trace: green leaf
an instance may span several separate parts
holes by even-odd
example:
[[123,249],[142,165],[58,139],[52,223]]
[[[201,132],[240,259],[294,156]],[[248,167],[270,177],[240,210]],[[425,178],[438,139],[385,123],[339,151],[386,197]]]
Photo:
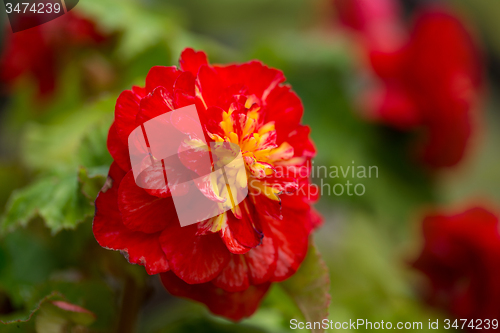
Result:
[[[56,292],[64,296],[62,300],[84,308],[96,314],[97,318],[91,326],[93,332],[109,332],[116,318],[116,296],[102,278],[102,272],[99,268],[103,261],[108,262],[106,258],[107,251],[101,249],[95,241],[90,223],[80,224],[76,230],[64,230],[55,235],[51,235],[49,229],[45,227],[39,218],[29,224],[27,228],[20,228],[2,238],[0,242],[0,295],[5,297],[10,310],[9,314],[0,314],[0,319],[7,321],[25,319],[29,314],[28,310],[35,308],[39,301],[46,296]],[[16,332],[30,332],[35,329],[29,330],[23,326]],[[75,322],[83,324],[80,320]],[[76,320],[70,318],[72,322]]]
[[144,312],[140,319],[137,331],[143,333],[182,333],[186,332],[207,333],[231,333],[235,332],[242,333],[266,333],[271,331],[266,329],[242,322],[235,323],[220,317],[210,314],[205,307],[199,304],[180,299],[176,299],[170,302],[163,304]]
[[[78,151],[84,144],[91,145],[96,142],[91,140],[99,141],[99,138],[93,139],[89,134],[101,125],[106,123],[108,130],[111,122],[116,96],[109,96],[94,103],[92,103],[74,112],[68,112],[67,116],[59,118],[56,122],[49,125],[42,125],[34,123],[28,125],[26,129],[22,147],[22,155],[24,164],[30,169],[51,171],[56,170],[65,170],[76,167],[80,161]],[[106,149],[106,145],[104,140],[103,147],[99,147],[99,157],[103,155],[102,151]],[[85,143],[84,138],[91,142]]]
[[118,6],[113,0],[100,0],[98,1],[88,1],[82,2],[78,5],[78,9],[83,11],[86,15],[96,18],[100,25],[109,32],[114,32],[119,31],[121,34],[116,53],[120,60],[129,60],[160,41],[166,42],[168,38],[175,36],[181,32],[179,21],[180,16],[176,9],[162,3],[162,8],[152,8],[151,4],[147,4],[136,0],[122,0]]
[[50,228],[53,233],[56,233],[62,229],[74,229],[76,225],[94,214],[94,209],[82,192],[77,173],[75,172],[67,172],[58,174],[45,176],[35,181],[26,187],[13,192],[6,207],[6,212],[0,223],[0,232],[8,232],[20,226],[25,227],[33,217],[40,216],[45,222],[46,226]]
[[41,307],[40,312],[35,319],[35,326],[38,333],[62,333],[67,332],[70,327],[74,330],[80,331],[83,326],[88,326],[94,322],[96,318],[94,314],[88,310],[63,301],[53,301],[45,304]]
[[[433,308],[427,306],[422,302],[412,282],[415,276],[408,264],[409,254],[414,253],[409,247],[415,242],[407,239],[399,243],[390,234],[389,230],[385,230],[375,223],[373,217],[359,212],[347,213],[343,212],[325,223],[321,233],[317,235],[316,240],[323,253],[328,253],[325,259],[330,269],[332,303],[330,307],[330,320],[341,322],[359,318],[372,322],[383,320],[391,323],[420,321],[426,323],[429,319],[434,320],[440,318],[440,314]],[[412,223],[407,226],[413,228]],[[331,223],[334,218],[336,223]]]
[[[107,137],[109,129],[111,125],[111,119],[104,119],[97,124],[89,129],[87,134],[83,138],[80,143],[77,153],[79,165],[91,170],[88,175],[92,177],[99,175],[107,175],[107,170],[113,161],[113,160],[107,149]],[[106,169],[104,172],[101,170],[104,166]]]
[[58,266],[56,258],[47,246],[48,240],[44,239],[38,234],[39,224],[33,223],[27,228],[19,229],[5,237],[1,240],[0,251],[2,259],[0,263],[0,290],[3,290],[9,298],[14,308],[18,309],[22,308],[29,309],[33,307],[39,300],[52,291],[50,290],[43,294],[39,294],[33,302],[26,304],[26,299],[31,297],[34,291],[34,286],[48,279],[54,269]]
[[20,329],[25,327],[21,325],[17,331],[15,329],[18,324],[29,323],[30,327],[34,324],[37,333],[45,333],[68,332],[62,328],[88,326],[94,332],[109,332],[114,323],[117,310],[114,294],[104,282],[98,281],[79,281],[75,282],[57,281],[51,281],[33,287],[34,291],[26,303],[26,307],[32,309],[27,313],[15,313],[12,319],[0,321],[0,323],[14,326],[9,332],[28,332]]
[[4,207],[11,193],[15,188],[20,188],[23,184],[23,173],[17,164],[12,162],[8,162],[0,161],[0,182],[1,186],[0,191],[0,207]]
[[39,295],[49,292],[57,291],[64,296],[64,301],[79,306],[95,314],[97,316],[89,316],[88,313],[83,315],[76,313],[59,313],[66,319],[74,323],[87,326],[88,325],[95,330],[105,332],[109,332],[115,321],[117,312],[117,308],[115,296],[109,287],[103,281],[89,280],[80,280],[75,282],[61,281],[51,281],[37,287],[37,294],[33,295],[34,300]]
[[[304,261],[295,275],[282,283],[280,285],[295,302],[301,311],[306,321],[311,322],[319,322],[328,317],[328,309],[330,301],[330,297],[329,293],[330,283],[329,275],[327,267],[314,244],[312,244],[309,249],[308,254]],[[323,332],[323,329],[313,329],[312,332],[315,333]]]
[[12,193],[6,206],[5,215],[0,221],[0,231],[4,232],[12,230],[19,226],[26,226],[30,220],[37,216],[41,217],[54,234],[62,229],[72,229],[94,213],[93,201],[105,181],[106,174],[112,159],[107,150],[106,141],[107,133],[111,123],[114,98],[110,97],[89,105],[51,125],[44,125],[32,124],[27,131],[23,153],[25,163],[31,168],[44,171],[44,174],[24,188],[16,190]]
[[63,299],[63,296],[58,292],[52,292],[39,300],[35,306],[32,309],[27,316],[22,317],[24,318],[10,320],[6,321],[0,320],[0,324],[4,324],[7,325],[12,324],[16,324],[30,321],[34,314],[41,309],[42,305],[47,302],[54,300],[59,300]]
[[110,126],[110,122],[106,120],[93,127],[83,139],[77,153],[78,157],[78,162],[80,166],[78,170],[78,178],[81,188],[81,192],[88,198],[90,202],[94,201],[98,193],[104,184],[106,180],[109,168],[113,160],[107,149],[107,143],[106,145],[108,131]]
[[96,199],[97,195],[106,182],[107,176],[100,173],[102,172],[106,173],[109,167],[107,167],[100,169],[93,169],[89,170],[83,167],[81,167],[78,172],[78,178],[81,188],[81,192],[91,203]]

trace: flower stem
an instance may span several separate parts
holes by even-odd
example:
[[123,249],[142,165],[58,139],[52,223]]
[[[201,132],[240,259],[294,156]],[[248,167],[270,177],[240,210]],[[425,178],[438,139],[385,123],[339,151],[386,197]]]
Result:
[[128,275],[125,279],[124,293],[123,294],[121,307],[120,311],[119,320],[116,332],[119,333],[133,333],[136,331],[136,327],[138,315],[144,300],[145,300],[145,292],[144,288],[141,288],[133,278]]

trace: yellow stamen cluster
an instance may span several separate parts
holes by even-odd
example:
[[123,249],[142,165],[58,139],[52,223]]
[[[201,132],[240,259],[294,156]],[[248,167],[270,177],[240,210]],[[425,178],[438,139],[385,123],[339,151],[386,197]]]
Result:
[[[211,138],[217,142],[226,142],[237,144],[240,148],[245,164],[246,174],[237,176],[247,178],[249,192],[256,191],[264,195],[272,200],[279,201],[280,190],[268,185],[261,180],[265,177],[274,174],[276,171],[274,167],[275,163],[290,159],[293,155],[293,148],[286,141],[277,147],[274,141],[276,136],[274,121],[269,122],[262,124],[261,113],[261,109],[257,102],[256,96],[250,96],[245,103],[246,113],[236,120],[232,115],[235,110],[231,105],[228,111],[223,112],[222,119],[220,126],[225,135],[210,134]],[[226,225],[227,217],[217,216],[206,222],[211,223],[210,230],[214,232],[222,229]],[[236,217],[241,217],[241,204],[231,209]],[[241,126],[241,132],[239,136],[235,130],[236,125]],[[237,120],[241,124],[234,124]],[[243,204],[243,209],[248,210]]]

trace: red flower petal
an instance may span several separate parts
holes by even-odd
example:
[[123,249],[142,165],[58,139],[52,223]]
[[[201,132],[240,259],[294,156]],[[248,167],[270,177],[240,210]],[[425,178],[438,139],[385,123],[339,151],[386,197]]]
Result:
[[[212,170],[212,164],[210,160],[210,152],[209,148],[204,141],[198,140],[194,140],[189,142],[182,142],[178,150],[178,158],[182,163],[186,167],[190,170],[194,172],[199,176],[207,175],[206,181],[209,181],[210,176],[209,174]],[[213,190],[210,184],[206,184],[212,192]]]
[[257,194],[250,193],[251,199],[254,206],[258,207],[260,215],[267,216],[271,217],[275,219],[282,219],[281,204],[280,200],[275,200],[271,199],[261,192],[257,192]]
[[366,98],[367,102],[366,108],[368,112],[368,117],[376,120],[380,120],[400,130],[409,130],[414,128],[421,124],[422,120],[422,116],[419,112],[417,105],[411,96],[409,96],[407,91],[396,85],[387,84],[387,88],[379,91],[377,90],[372,91]]
[[[227,225],[222,229],[221,236],[230,252],[237,254],[242,254],[257,246],[261,243],[264,234],[258,230],[253,219],[258,218],[258,216],[255,212],[254,217],[250,216],[251,213],[245,213],[240,220],[233,215],[234,214],[227,212]],[[245,206],[253,206],[252,204],[243,202],[239,206],[241,210]]]
[[91,45],[103,42],[109,37],[103,35],[96,25],[96,23],[84,17],[81,17],[72,12],[70,12],[65,14],[65,33],[72,44],[84,46],[87,45]]
[[[293,167],[281,167],[274,174],[267,177],[261,180],[263,183],[276,189],[280,191],[280,192],[291,193],[295,192],[298,188],[299,177],[307,174],[304,170],[302,175],[296,175],[293,170],[288,173],[288,169]],[[267,196],[266,198],[270,200]],[[272,201],[275,203],[277,201]]]
[[202,120],[203,122],[206,117],[206,119],[204,123],[207,130],[209,132],[212,134],[217,134],[221,136],[225,136],[220,126],[220,123],[222,120],[223,109],[219,107],[214,106],[210,107],[209,107],[203,115],[205,117]]
[[319,199],[319,192],[317,188],[311,189],[312,185],[303,181],[307,189],[305,195],[299,191],[295,193],[282,196],[282,204],[283,210],[289,211],[299,216],[303,219],[305,225],[308,232],[318,227],[322,224],[323,220],[321,216],[315,209],[311,208],[311,204]]
[[246,247],[237,242],[237,240],[233,236],[231,231],[228,227],[224,227],[226,228],[222,229],[221,235],[224,242],[227,248],[231,253],[236,254],[243,254],[249,251],[252,248]]
[[198,226],[195,224],[190,226],[182,227],[178,226],[165,229],[162,234],[160,240],[163,250],[167,257],[171,268],[177,276],[188,283],[192,284],[208,282],[216,277],[228,263],[230,259],[230,254],[217,233],[198,236],[196,234]]
[[134,179],[133,172],[129,171],[121,183],[118,194],[118,206],[122,216],[123,224],[128,228],[135,231],[139,231],[147,233],[155,233],[163,230],[170,225],[178,225],[178,221],[174,204],[171,197],[165,198],[161,198],[150,195],[143,189],[137,186]]
[[260,144],[257,150],[273,149],[278,147],[276,143],[277,139],[277,134],[276,130],[271,130],[273,131],[269,131],[262,135],[260,139],[259,140]]
[[191,48],[186,48],[181,54],[179,62],[182,70],[191,73],[195,76],[197,76],[199,70],[202,65],[208,65],[207,55],[201,51],[196,52]]
[[[278,252],[278,256],[276,269],[270,281],[283,281],[295,273],[305,257],[307,252],[309,234],[306,227],[307,215],[303,213],[299,214],[298,212],[287,209],[283,209],[283,220],[273,219],[266,218],[270,229],[270,236],[272,237]],[[285,195],[281,201],[287,200]]]
[[[361,23],[355,27],[360,30],[368,41],[368,53],[372,66],[373,74],[380,79],[383,89],[377,88],[362,99],[371,104],[366,107],[371,117],[401,130],[410,130],[417,129],[425,135],[419,146],[418,154],[421,160],[430,167],[437,168],[454,166],[462,159],[471,136],[473,123],[471,115],[477,100],[482,81],[482,61],[477,45],[461,20],[444,6],[422,6],[415,18],[413,27],[408,27],[409,37],[401,36],[397,12],[390,0],[372,1],[365,0],[341,1],[336,3],[349,2],[353,6],[339,8],[341,14],[357,16]],[[372,6],[380,1],[379,10]],[[351,14],[342,11],[350,7]]]
[[245,290],[249,287],[249,283],[248,268],[244,256],[240,255],[231,255],[231,259],[221,272],[212,282],[216,286],[225,290],[229,292],[236,292]]
[[[209,199],[215,203],[217,202],[222,203],[226,201],[226,198],[221,197],[218,193],[215,192],[213,182],[212,184],[211,174],[195,179],[194,182],[197,188],[205,197]],[[205,165],[201,167],[206,167]]]
[[343,24],[361,32],[369,44],[382,49],[391,49],[395,46],[401,43],[402,34],[400,24],[401,12],[398,2],[393,0],[333,0],[340,20]]
[[143,98],[140,102],[140,110],[138,113],[134,123],[134,129],[147,121],[165,113],[174,110],[173,101],[169,92],[163,87],[159,87],[154,89],[154,91]]
[[291,132],[298,127],[303,114],[303,106],[299,97],[292,91],[288,85],[285,85],[274,88],[270,93],[266,101],[266,109],[265,122],[275,121],[276,131],[282,135],[278,135],[277,143],[280,144],[284,141],[287,141],[283,135]]
[[57,87],[59,72],[67,63],[75,51],[80,47],[94,46],[107,38],[96,29],[94,23],[71,12],[63,16],[49,22],[45,22],[35,14],[30,15],[27,13],[12,22],[12,28],[28,29],[14,33],[4,27],[2,50],[0,57],[0,80],[9,87],[20,75],[31,75],[36,82],[38,90],[38,98],[47,98],[54,92]]
[[111,126],[108,133],[107,142],[107,147],[110,154],[113,158],[115,162],[119,165],[122,170],[127,171],[131,169],[131,165],[128,148],[126,144],[119,139],[116,127],[115,121]]
[[[189,114],[174,112],[171,116],[171,122],[174,127],[178,130],[183,133],[189,136],[192,139],[203,140],[206,138],[201,133],[200,125],[197,118],[194,114]],[[205,142],[199,142],[197,146],[205,145]]]
[[294,149],[294,157],[302,157],[311,158],[316,155],[316,149],[312,141],[309,137],[310,130],[309,126],[298,125],[294,130],[290,132],[288,137],[284,141],[288,142]]
[[174,84],[174,91],[180,89],[193,96],[195,95],[195,77],[197,77],[189,72],[183,72],[183,73],[179,75]]
[[357,30],[366,31],[376,23],[379,22],[387,22],[398,21],[400,14],[398,3],[396,1],[388,0],[333,0],[337,11],[338,17],[343,24]]
[[212,68],[206,65],[200,67],[196,80],[196,86],[199,92],[199,96],[206,109],[207,108],[213,106],[217,106],[217,101],[219,93],[223,88],[221,80],[219,74]]
[[211,283],[198,284],[194,285],[189,285],[170,272],[161,274],[161,280],[165,288],[174,296],[189,298],[206,304],[210,311],[217,315],[223,316],[234,321],[238,321],[253,314],[256,310],[261,300],[269,288],[270,283],[250,286],[248,289],[238,292],[227,292],[220,288],[218,288]]
[[183,90],[177,89],[174,93],[173,102],[175,109],[181,108],[186,106],[193,105],[193,104],[197,105],[196,98]]
[[498,318],[500,314],[500,307],[498,301],[500,294],[500,287],[497,282],[500,278],[500,270],[498,264],[500,257],[500,236],[498,218],[493,214],[483,208],[477,207],[455,215],[434,215],[426,217],[423,222],[425,245],[419,257],[414,263],[414,267],[423,272],[430,280],[429,300],[432,304],[444,307],[455,317],[477,319]]
[[117,100],[115,107],[115,121],[117,134],[120,140],[126,145],[128,144],[128,137],[132,131],[136,128],[135,121],[137,115],[139,111],[139,105],[141,100],[146,94],[144,89],[139,87],[133,87],[132,90],[126,90],[121,93]]
[[125,174],[123,170],[118,167],[117,163],[113,163],[110,168],[108,182],[98,196],[96,200],[96,212],[93,223],[93,232],[97,241],[101,246],[109,249],[122,251],[130,262],[145,266],[148,274],[152,275],[169,270],[167,259],[160,246],[159,237],[160,233],[148,234],[127,229],[121,222],[121,216],[118,206],[118,189],[121,181]]
[[248,88],[241,83],[239,84],[235,84],[224,88],[219,94],[217,105],[223,109],[224,110],[228,110],[230,106],[235,100],[235,96],[245,96],[249,94],[248,92]]
[[428,130],[428,137],[422,153],[424,162],[432,167],[448,167],[457,164],[462,158],[466,150],[471,134],[472,123],[470,114],[477,98],[477,94],[481,84],[481,63],[478,50],[472,38],[461,21],[451,13],[437,7],[431,7],[421,13],[417,19],[411,38],[403,77],[410,88],[419,107]]
[[260,245],[250,250],[244,255],[246,263],[248,267],[250,280],[252,284],[260,284],[268,281],[273,274],[277,264],[278,254],[277,249],[269,232],[266,232]]
[[[428,166],[436,168],[454,166],[462,159],[466,152],[467,144],[471,136],[472,130],[472,125],[468,113],[464,107],[458,107],[452,108],[446,108],[448,115],[442,121],[438,121],[428,126],[428,134],[421,150],[421,158]],[[442,107],[441,112],[446,110]]]
[[321,214],[314,208],[311,208],[310,212],[309,213],[308,223],[306,225],[308,232],[310,232],[315,229],[322,226],[323,222],[323,218]]
[[196,104],[195,93],[195,77],[189,72],[184,72],[179,76],[175,82],[173,92],[174,90],[174,102],[175,108],[179,108],[190,105]]
[[[139,188],[140,187],[150,195],[155,197],[166,198],[171,197],[171,188],[169,188],[165,181],[165,170],[162,161],[156,161],[154,164],[149,166],[140,173],[136,180],[136,184],[140,184]],[[183,189],[185,193],[189,189],[185,185]],[[176,190],[179,190],[180,188],[176,186]]]
[[164,87],[169,93],[173,92],[173,87],[176,80],[183,72],[178,70],[175,66],[155,66],[151,68],[146,77],[146,86],[145,88],[147,93],[151,93],[155,88],[160,87]]
[[219,66],[214,66],[224,83],[224,86],[238,85],[242,84],[248,88],[248,94],[255,94],[259,99],[266,100],[272,90],[285,80],[284,74],[280,71],[266,66],[259,61],[253,61],[239,65]]

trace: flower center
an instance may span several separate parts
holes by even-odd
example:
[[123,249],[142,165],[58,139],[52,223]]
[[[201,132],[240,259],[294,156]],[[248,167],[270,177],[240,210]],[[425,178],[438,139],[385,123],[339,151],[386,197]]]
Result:
[[[274,201],[279,201],[279,195],[282,190],[269,184],[266,180],[278,174],[276,165],[293,157],[294,151],[292,146],[285,142],[278,146],[276,142],[277,136],[274,121],[264,122],[263,111],[257,98],[253,95],[248,97],[240,96],[236,102],[232,103],[228,110],[223,112],[220,124],[222,135],[209,133],[212,140],[221,143],[225,142],[236,144],[240,147],[245,164],[245,174],[231,175],[237,182],[240,177],[246,177],[249,194],[262,194]],[[207,221],[202,228],[214,232],[223,228],[227,219],[226,212]],[[232,212],[237,218],[241,218],[243,209],[249,211],[243,202],[233,208]]]
[[276,143],[276,133],[274,121],[264,123],[262,115],[262,110],[256,97],[252,95],[248,97],[243,105],[234,102],[230,107],[228,111],[223,112],[223,119],[220,124],[224,137],[214,134],[210,135],[213,140],[217,142],[229,142],[239,145],[242,152],[248,173],[248,178],[261,179],[276,173],[275,165],[278,161],[290,159],[293,155],[293,148],[286,141],[279,146]]

